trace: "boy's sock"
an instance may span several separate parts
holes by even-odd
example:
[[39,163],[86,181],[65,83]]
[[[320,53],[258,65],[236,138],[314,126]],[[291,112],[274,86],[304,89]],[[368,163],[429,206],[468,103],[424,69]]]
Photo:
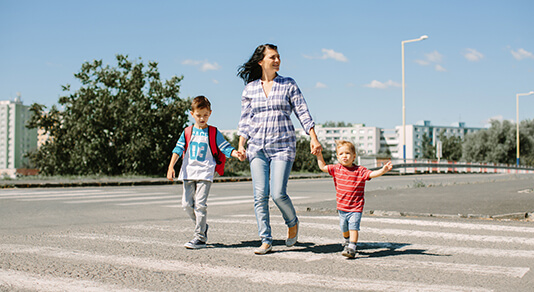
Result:
[[350,242],[350,237],[346,237],[345,239],[344,237],[344,242],[343,246],[348,246]]
[[357,243],[353,242],[351,242],[348,244],[348,248],[355,250],[356,250],[357,246]]

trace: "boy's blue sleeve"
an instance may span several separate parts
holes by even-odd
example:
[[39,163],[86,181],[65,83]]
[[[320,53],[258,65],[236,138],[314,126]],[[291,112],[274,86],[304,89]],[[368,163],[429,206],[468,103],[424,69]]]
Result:
[[234,149],[235,151],[235,148],[231,146],[231,144],[225,140],[224,135],[217,130],[216,142],[221,152],[227,157],[231,157],[231,154]]
[[185,148],[185,136],[183,131],[182,133],[176,144],[175,148],[173,149],[172,153],[175,153],[179,155],[180,156],[182,156],[183,153]]

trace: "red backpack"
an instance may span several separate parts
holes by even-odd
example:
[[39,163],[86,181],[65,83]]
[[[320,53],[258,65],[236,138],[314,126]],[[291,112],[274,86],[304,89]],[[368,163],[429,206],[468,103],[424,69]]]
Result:
[[[224,168],[226,160],[226,156],[221,152],[217,145],[216,138],[217,132],[217,128],[212,126],[208,126],[208,136],[209,146],[211,150],[212,155],[216,161],[216,165],[215,170],[221,177],[224,173]],[[189,126],[184,130],[185,142],[184,154],[186,153],[192,134],[193,126]]]

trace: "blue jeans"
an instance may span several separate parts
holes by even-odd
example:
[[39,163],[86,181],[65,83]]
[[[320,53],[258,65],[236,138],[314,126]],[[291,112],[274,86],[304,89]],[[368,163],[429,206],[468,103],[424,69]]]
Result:
[[346,212],[339,210],[338,211],[338,212],[340,220],[340,226],[342,233],[352,230],[360,231],[360,224],[362,216],[362,212]]
[[254,197],[254,206],[258,227],[258,233],[261,239],[262,243],[266,243],[272,245],[272,239],[270,223],[269,208],[269,194],[278,208],[281,212],[287,226],[292,227],[296,225],[298,221],[294,207],[291,200],[286,192],[288,179],[293,163],[292,161],[284,161],[272,160],[266,156],[262,151],[250,162],[251,174],[253,183]]

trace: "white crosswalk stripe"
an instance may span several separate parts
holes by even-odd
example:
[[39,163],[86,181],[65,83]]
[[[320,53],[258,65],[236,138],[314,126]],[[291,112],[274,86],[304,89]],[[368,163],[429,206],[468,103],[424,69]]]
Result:
[[[137,193],[130,191],[113,191],[96,189],[94,190],[78,190],[74,191],[68,190],[24,192],[11,192],[11,194],[6,194],[0,195],[0,199],[12,199],[25,202],[56,201],[68,204],[108,203],[120,206],[157,205],[164,207],[175,208],[181,208],[181,192],[166,193],[162,192],[155,192],[147,194],[145,193]],[[215,194],[210,194],[208,201],[208,206],[218,206],[242,204],[253,204],[253,199],[252,195],[219,197]],[[298,200],[308,198],[304,196],[293,196],[292,200]]]

